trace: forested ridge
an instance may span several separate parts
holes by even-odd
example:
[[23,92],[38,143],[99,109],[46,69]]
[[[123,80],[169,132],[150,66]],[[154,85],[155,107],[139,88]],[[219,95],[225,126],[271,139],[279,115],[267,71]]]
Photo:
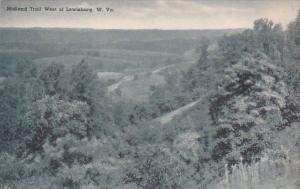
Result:
[[[126,76],[115,74],[107,81],[99,80],[99,76],[84,59],[78,64],[69,67],[55,62],[41,68],[34,61],[23,58],[2,63],[0,82],[0,187],[20,188],[55,189],[65,188],[74,189],[97,188],[106,189],[188,189],[283,188],[295,189],[300,187],[300,12],[297,18],[289,24],[286,30],[266,18],[256,20],[252,29],[247,29],[242,32],[223,36],[216,41],[203,37],[195,51],[197,58],[193,63],[183,67],[168,64],[150,73]],[[122,91],[119,87],[121,81],[133,81],[155,74],[155,81],[164,80],[157,76],[162,73],[166,81],[159,85],[151,85],[145,101],[125,101],[113,99],[107,89],[115,83],[114,95],[121,96]]]

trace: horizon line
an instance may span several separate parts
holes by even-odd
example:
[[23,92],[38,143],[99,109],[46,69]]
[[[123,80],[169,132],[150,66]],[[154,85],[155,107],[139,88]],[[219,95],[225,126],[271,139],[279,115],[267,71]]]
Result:
[[69,27],[17,27],[19,26],[13,27],[1,27],[0,25],[0,29],[52,29],[71,30],[136,30],[150,30],[165,31],[176,30],[181,31],[192,30],[196,31],[203,30],[240,30],[251,29],[246,27],[242,28],[243,27],[235,28],[208,28],[198,29],[194,28],[188,29],[190,28],[182,29],[175,29],[169,28],[171,29],[155,28],[117,28],[97,28],[81,27],[83,28],[77,27],[73,27],[75,28]]

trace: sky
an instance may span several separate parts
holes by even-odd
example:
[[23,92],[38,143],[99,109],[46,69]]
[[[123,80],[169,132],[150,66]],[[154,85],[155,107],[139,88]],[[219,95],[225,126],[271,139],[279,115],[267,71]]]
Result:
[[[285,27],[290,21],[294,20],[300,7],[300,0],[0,0],[0,27],[45,27],[68,28],[83,28],[106,29],[212,29],[245,28],[251,28],[255,19],[262,18],[270,18],[276,23],[280,23]],[[23,8],[27,7],[27,11],[8,11],[6,7]],[[82,11],[66,11],[70,8],[75,8],[92,9],[92,12]],[[57,10],[49,12],[43,9],[49,6]],[[30,11],[29,7],[42,8],[41,11]],[[96,8],[102,8],[101,12],[96,11]],[[63,7],[63,11],[58,10]],[[109,11],[105,10],[109,7]]]

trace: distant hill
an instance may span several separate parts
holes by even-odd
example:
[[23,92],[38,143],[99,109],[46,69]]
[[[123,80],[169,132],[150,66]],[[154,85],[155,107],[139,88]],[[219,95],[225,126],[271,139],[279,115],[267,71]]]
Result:
[[34,49],[46,45],[50,48],[60,47],[69,48],[94,48],[117,49],[126,49],[137,50],[156,51],[174,53],[183,52],[197,45],[202,37],[206,37],[211,39],[215,39],[224,35],[226,35],[240,32],[244,29],[207,30],[104,30],[82,29],[69,29],[47,28],[0,28],[0,48],[11,48],[17,45],[19,49],[23,47],[25,48]]

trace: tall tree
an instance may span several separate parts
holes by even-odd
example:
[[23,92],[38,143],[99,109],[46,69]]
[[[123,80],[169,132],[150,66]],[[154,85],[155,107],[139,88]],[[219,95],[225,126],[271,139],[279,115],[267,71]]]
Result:
[[300,9],[298,12],[298,15],[296,19],[288,25],[287,35],[288,41],[288,46],[292,56],[299,61],[300,59]]
[[59,93],[62,92],[63,88],[61,84],[62,84],[62,76],[64,72],[64,66],[60,64],[56,63],[52,63],[52,64],[43,70],[40,76],[40,78],[43,83],[45,90],[46,94],[51,95],[51,96]]

